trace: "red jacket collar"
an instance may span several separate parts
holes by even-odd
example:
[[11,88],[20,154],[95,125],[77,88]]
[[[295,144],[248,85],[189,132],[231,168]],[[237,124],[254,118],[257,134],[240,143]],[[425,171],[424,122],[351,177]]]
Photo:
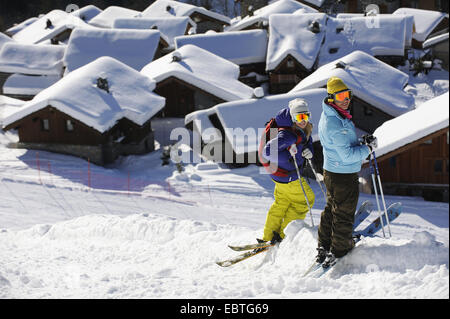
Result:
[[348,111],[341,108],[335,104],[331,102],[328,102],[327,104],[334,108],[339,114],[343,116],[343,117],[351,120],[352,118],[352,116]]

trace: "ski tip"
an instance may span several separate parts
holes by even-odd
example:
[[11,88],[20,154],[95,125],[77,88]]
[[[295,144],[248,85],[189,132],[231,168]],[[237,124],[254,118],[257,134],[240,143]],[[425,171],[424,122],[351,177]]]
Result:
[[222,261],[224,262],[219,261],[217,262],[216,263],[216,264],[222,267],[228,267],[232,265],[232,263],[228,261]]

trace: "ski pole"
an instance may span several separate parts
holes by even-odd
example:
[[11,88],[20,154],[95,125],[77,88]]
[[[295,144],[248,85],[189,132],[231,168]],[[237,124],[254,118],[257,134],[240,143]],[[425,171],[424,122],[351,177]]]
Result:
[[375,194],[378,211],[380,220],[382,227],[383,237],[386,238],[385,232],[384,229],[384,223],[382,219],[380,206],[378,196],[377,185],[376,185],[374,169],[372,163],[372,151],[369,155],[369,159],[370,171]]
[[296,170],[300,184],[302,191],[304,195],[309,209],[311,220],[312,225],[314,228],[314,224],[311,207],[307,196],[303,186],[302,184],[301,175],[299,170],[298,165],[295,158],[295,155],[293,155],[293,160]]
[[[312,163],[310,159],[307,159],[308,162],[315,176],[316,180],[318,183],[325,200],[326,203],[326,191],[324,191],[324,190],[316,172],[314,168],[313,167]],[[325,188],[325,185],[324,186]]]
[[384,195],[382,187],[381,180],[376,159],[375,152],[373,152],[373,156],[375,168],[375,174],[377,175],[380,191],[382,201],[384,209],[384,212],[388,229],[389,235],[391,238],[392,236],[390,228],[390,224],[387,211]]

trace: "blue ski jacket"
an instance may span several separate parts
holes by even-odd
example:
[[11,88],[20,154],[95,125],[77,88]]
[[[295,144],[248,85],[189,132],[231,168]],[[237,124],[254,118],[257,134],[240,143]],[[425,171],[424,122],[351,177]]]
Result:
[[344,118],[331,106],[327,104],[324,99],[322,105],[323,111],[320,118],[318,128],[319,138],[323,148],[324,163],[323,168],[329,172],[340,173],[355,173],[361,170],[362,161],[371,153],[368,146],[360,144],[356,135],[354,123],[350,119]]

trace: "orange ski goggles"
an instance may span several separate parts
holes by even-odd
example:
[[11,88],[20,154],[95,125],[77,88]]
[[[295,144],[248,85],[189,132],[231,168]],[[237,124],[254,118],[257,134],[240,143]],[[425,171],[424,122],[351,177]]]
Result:
[[352,98],[352,94],[351,90],[348,90],[339,92],[333,94],[333,99],[336,101],[342,102],[346,100],[346,99],[350,100]]
[[310,117],[311,116],[309,112],[305,113],[300,113],[295,115],[295,119],[297,122],[308,121],[309,121]]

